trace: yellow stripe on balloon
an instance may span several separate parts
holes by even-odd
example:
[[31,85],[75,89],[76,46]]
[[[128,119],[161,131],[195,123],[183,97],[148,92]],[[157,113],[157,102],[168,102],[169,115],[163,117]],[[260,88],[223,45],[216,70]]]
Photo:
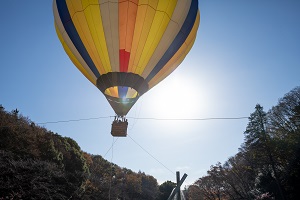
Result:
[[141,66],[138,66],[139,61],[149,34],[153,20],[155,16],[155,10],[157,9],[158,1],[159,0],[152,0],[148,2],[148,0],[140,0],[139,3],[137,12],[136,21],[133,39],[132,46],[131,55],[130,55],[128,71],[131,72],[139,74],[139,72],[142,72]]
[[[98,5],[98,0],[94,0],[86,1],[82,1],[83,3],[84,12],[87,23],[90,30],[91,35],[93,39],[93,44],[94,42],[97,52],[97,54],[101,61],[101,66],[96,65],[97,69],[99,70],[101,74],[104,74],[112,71],[108,53],[107,48],[103,27],[99,4]],[[104,69],[99,69],[102,68]]]
[[115,87],[107,88],[104,93],[109,96],[115,97],[118,98],[118,90],[116,85]]
[[157,47],[157,46],[165,32],[166,29],[170,21],[172,15],[176,6],[177,1],[171,0],[165,0],[163,1],[159,1],[155,15],[151,24],[151,27],[149,33],[148,33],[146,42],[143,48],[143,50],[138,63],[139,69],[136,74],[142,74],[153,53]]
[[100,3],[100,11],[102,19],[103,27],[105,38],[107,44],[108,52],[109,57],[111,66],[111,71],[116,72],[120,71],[119,70],[119,34],[118,13],[118,0],[101,0]]
[[185,20],[190,8],[191,2],[191,0],[178,0],[176,7],[174,11],[171,19],[158,45],[144,70],[142,74],[142,77],[146,78],[157,64],[169,47],[173,41],[180,30]]
[[161,71],[160,70],[154,78],[149,81],[149,89],[156,85],[157,84],[165,78],[173,71],[174,71],[183,60],[192,47],[196,38],[196,36],[198,28],[200,21],[200,15],[199,10],[197,14],[196,20],[192,29],[189,35],[183,44],[180,48],[175,54],[168,62]]
[[81,40],[85,47],[85,48],[100,74],[104,74],[105,72],[101,61],[99,58],[98,54],[97,49],[93,40],[89,26],[87,22],[86,17],[83,11],[86,9],[82,5],[81,1],[67,0],[66,0],[67,6],[74,25]]
[[109,95],[107,96],[112,96],[109,90],[107,90],[109,89],[105,90],[104,94]]
[[57,25],[55,23],[55,26],[58,37],[62,44],[64,49],[68,55],[71,60],[74,64],[88,80],[95,85],[96,85],[96,81],[97,79],[91,71],[89,72],[86,71],[86,70],[77,59],[76,57],[69,48],[67,44],[65,42],[59,30],[58,29]]

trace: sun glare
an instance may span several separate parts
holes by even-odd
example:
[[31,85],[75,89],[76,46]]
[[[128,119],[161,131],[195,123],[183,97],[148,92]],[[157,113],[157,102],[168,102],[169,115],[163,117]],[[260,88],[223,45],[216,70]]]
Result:
[[194,81],[189,78],[183,76],[179,74],[172,74],[172,76],[163,81],[157,86],[153,88],[151,92],[146,98],[149,106],[147,107],[148,113],[152,116],[163,118],[192,118],[196,114],[199,107],[199,86],[198,89]]

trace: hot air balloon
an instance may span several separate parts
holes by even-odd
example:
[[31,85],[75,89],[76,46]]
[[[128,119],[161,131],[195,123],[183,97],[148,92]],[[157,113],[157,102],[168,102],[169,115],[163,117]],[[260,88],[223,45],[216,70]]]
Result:
[[198,6],[198,0],[53,0],[53,8],[56,32],[64,49],[74,64],[88,80],[98,88],[104,95],[115,112],[116,116],[112,126],[112,136],[126,136],[127,128],[127,121],[125,117],[131,108],[141,96],[169,75],[183,60],[193,45],[195,40],[200,18]]

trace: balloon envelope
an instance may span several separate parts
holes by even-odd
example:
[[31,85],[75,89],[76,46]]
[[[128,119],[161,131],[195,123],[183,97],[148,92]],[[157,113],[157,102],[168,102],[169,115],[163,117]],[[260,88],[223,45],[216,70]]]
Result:
[[117,115],[122,116],[126,115],[130,109],[138,99],[142,95],[170,74],[182,61],[190,50],[195,40],[200,18],[198,6],[198,0],[102,0],[54,0],[53,4],[56,32],[66,52],[74,64],[90,82],[92,82],[105,96]]

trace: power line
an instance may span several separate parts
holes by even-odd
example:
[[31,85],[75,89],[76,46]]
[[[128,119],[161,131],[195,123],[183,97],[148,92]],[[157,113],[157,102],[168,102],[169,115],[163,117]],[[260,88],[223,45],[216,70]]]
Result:
[[[204,118],[162,118],[146,117],[148,118],[142,117],[127,117],[128,119],[143,120],[148,120],[167,121],[199,121],[218,120],[233,120],[248,119],[248,117],[222,117]],[[81,121],[85,121],[102,119],[109,118],[113,118],[114,116],[106,116],[102,117],[88,118],[78,119],[62,120],[58,121],[40,122],[35,124],[46,124],[63,123],[74,122]]]
[[207,118],[144,118],[126,117],[129,118],[143,120],[151,120],[168,121],[197,121],[214,120],[234,120],[245,119],[247,118],[248,120],[248,117],[223,117]]
[[101,119],[110,118],[113,116],[108,116],[104,117],[100,117],[88,118],[77,119],[63,120],[57,121],[43,122],[35,123],[38,124],[46,124],[61,123],[65,123],[72,122],[83,121],[94,120]]

